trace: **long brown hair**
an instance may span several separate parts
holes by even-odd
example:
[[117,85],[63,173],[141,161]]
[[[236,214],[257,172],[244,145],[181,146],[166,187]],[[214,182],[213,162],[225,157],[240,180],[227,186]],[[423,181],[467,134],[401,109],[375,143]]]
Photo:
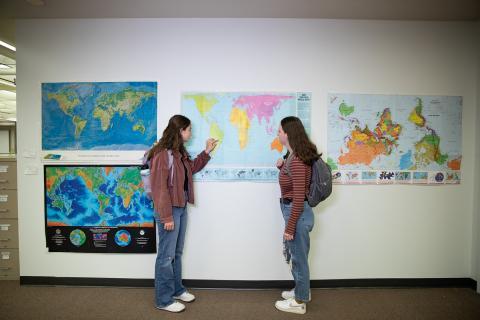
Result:
[[[281,126],[283,130],[287,135],[290,146],[294,154],[299,158],[307,165],[311,165],[322,156],[318,152],[315,144],[311,142],[300,119],[293,116],[282,118],[281,122]],[[288,152],[285,157],[289,157],[289,152]]]
[[181,129],[184,130],[190,126],[191,122],[188,118],[182,115],[175,115],[170,118],[167,126],[163,132],[162,138],[151,148],[147,158],[149,159],[153,157],[156,153],[164,149],[170,150],[179,151],[182,156],[189,156],[184,146],[183,139],[180,132]]

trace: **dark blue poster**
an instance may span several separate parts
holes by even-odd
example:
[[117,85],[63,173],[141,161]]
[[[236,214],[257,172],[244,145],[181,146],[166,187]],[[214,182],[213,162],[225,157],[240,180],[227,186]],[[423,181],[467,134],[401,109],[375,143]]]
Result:
[[47,165],[44,170],[45,188],[45,211],[47,248],[52,252],[152,253],[156,252],[156,245],[153,203],[146,195],[144,191],[138,166],[53,166]]

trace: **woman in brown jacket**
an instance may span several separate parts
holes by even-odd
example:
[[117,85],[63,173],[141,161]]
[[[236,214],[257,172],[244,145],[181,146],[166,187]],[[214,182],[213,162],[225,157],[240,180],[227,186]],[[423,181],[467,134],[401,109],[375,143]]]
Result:
[[180,300],[184,302],[192,302],[196,298],[186,290],[182,283],[182,264],[181,260],[184,246],[187,221],[187,203],[194,204],[194,197],[192,175],[203,169],[210,159],[209,153],[215,148],[217,141],[209,138],[206,143],[206,149],[193,160],[191,160],[183,144],[191,138],[191,120],[181,115],[175,115],[170,120],[158,144],[152,148],[148,156],[151,161],[151,186],[158,232],[158,249],[155,270],[155,291],[156,305],[158,309],[174,312],[179,312],[185,310],[185,305],[175,300]]

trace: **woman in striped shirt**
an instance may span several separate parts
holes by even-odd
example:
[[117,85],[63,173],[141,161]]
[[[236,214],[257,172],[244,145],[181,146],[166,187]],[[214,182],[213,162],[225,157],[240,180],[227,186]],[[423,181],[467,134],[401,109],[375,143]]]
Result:
[[306,197],[310,187],[312,165],[320,156],[315,145],[309,140],[302,122],[296,117],[285,117],[281,122],[278,132],[278,138],[288,151],[285,158],[277,160],[277,166],[280,170],[279,181],[281,192],[280,204],[285,222],[284,238],[287,254],[291,256],[292,268],[292,273],[295,283],[295,288],[289,291],[282,292],[282,296],[285,300],[275,302],[276,308],[282,311],[300,314],[306,314],[306,302],[310,301],[310,279],[308,261],[310,242],[309,234],[312,230],[314,223],[314,218],[312,209],[308,204]]

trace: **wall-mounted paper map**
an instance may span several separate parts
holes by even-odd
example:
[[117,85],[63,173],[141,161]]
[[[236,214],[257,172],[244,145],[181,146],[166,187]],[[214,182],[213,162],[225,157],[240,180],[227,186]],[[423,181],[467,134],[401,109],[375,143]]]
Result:
[[114,252],[137,253],[155,252],[155,230],[153,202],[148,199],[144,190],[138,166],[67,166],[45,166],[44,178],[45,182],[45,223],[48,251],[97,252]]
[[335,94],[330,94],[328,110],[328,162],[333,170],[335,182],[346,184],[378,183],[431,184],[459,183],[462,155],[461,141],[462,133],[462,97],[450,96],[411,96],[389,95]]
[[194,177],[198,180],[241,180],[274,181],[278,176],[278,170],[275,166],[276,160],[282,156],[286,151],[277,139],[277,131],[282,118],[292,115],[300,118],[309,133],[310,125],[311,93],[278,93],[194,92],[182,94],[182,113],[192,120],[193,137],[187,147],[191,155],[194,156],[205,148],[205,141],[209,136],[219,140],[218,145],[207,167]]
[[87,82],[83,83],[42,83],[42,150],[146,150],[156,141],[157,121],[157,82]]

